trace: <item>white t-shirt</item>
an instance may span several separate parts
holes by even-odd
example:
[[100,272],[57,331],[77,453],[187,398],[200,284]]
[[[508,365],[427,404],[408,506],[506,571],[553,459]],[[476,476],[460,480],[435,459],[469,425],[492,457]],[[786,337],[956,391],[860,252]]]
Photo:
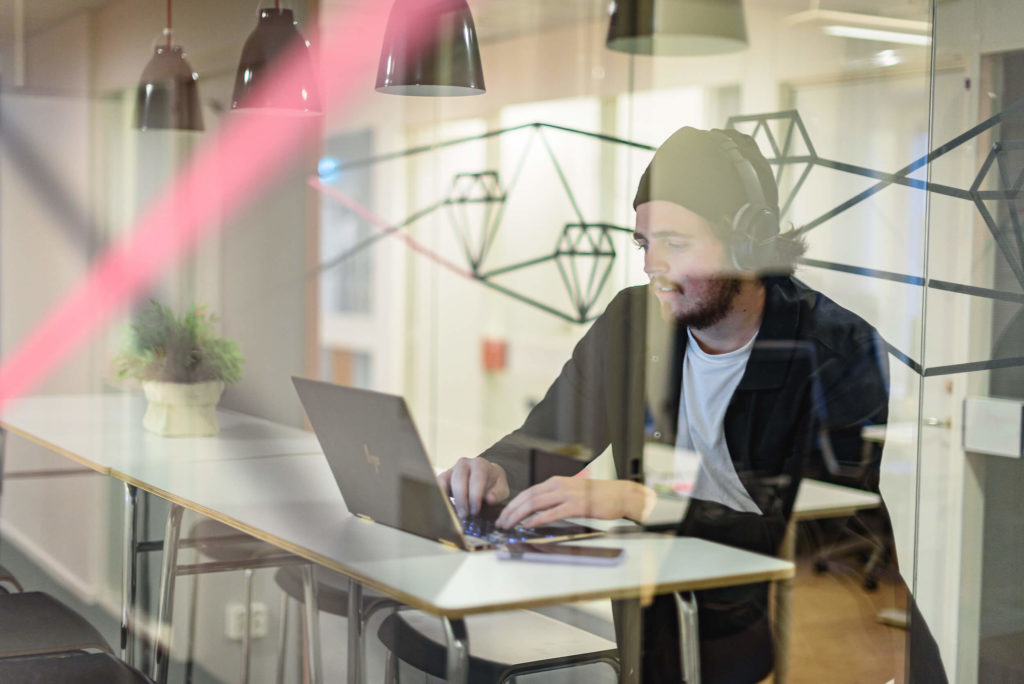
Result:
[[709,354],[703,351],[688,329],[688,347],[684,360],[676,448],[696,451],[700,456],[700,468],[691,496],[698,499],[714,501],[740,512],[762,513],[739,480],[729,453],[724,433],[724,419],[729,402],[741,379],[753,347],[756,335],[738,350],[721,354]]

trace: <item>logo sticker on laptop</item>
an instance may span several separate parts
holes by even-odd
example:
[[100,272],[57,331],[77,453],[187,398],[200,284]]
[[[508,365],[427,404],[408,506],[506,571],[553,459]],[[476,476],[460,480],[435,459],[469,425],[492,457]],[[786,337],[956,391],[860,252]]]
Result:
[[380,468],[380,457],[375,455],[371,454],[368,448],[368,445],[364,444],[364,449],[365,457],[366,461],[374,467],[375,473],[378,477],[380,474],[379,470]]

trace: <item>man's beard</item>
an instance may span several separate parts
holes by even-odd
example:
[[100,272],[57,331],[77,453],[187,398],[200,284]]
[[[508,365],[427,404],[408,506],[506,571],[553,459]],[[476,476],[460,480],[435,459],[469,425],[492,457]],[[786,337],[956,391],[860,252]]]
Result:
[[721,321],[729,311],[734,300],[740,291],[741,283],[739,279],[731,278],[715,278],[710,281],[710,288],[704,301],[695,310],[681,314],[674,314],[675,320],[681,325],[698,330],[710,327]]

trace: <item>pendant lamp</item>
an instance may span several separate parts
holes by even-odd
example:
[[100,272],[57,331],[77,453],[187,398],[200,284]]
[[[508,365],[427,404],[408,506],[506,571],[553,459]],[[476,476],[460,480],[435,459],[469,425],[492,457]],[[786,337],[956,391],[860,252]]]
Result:
[[375,89],[381,93],[416,96],[462,96],[486,93],[477,37],[472,15],[466,0],[395,0],[387,23]]
[[139,130],[158,129],[168,129],[202,131],[203,125],[197,82],[198,77],[186,60],[182,47],[172,44],[171,0],[167,0],[167,26],[164,30],[165,44],[156,45],[153,56],[143,71],[137,91],[136,126]]
[[742,0],[615,0],[612,6],[609,30],[606,44],[609,49],[628,53],[650,55],[706,55],[738,51],[747,48],[748,42]]
[[[321,112],[315,73],[309,51],[309,45],[296,28],[292,10],[281,9],[276,2],[274,8],[260,8],[257,25],[244,44],[237,71],[231,105],[232,109],[247,108],[280,109],[314,113]],[[275,61],[289,49],[302,49],[300,58],[302,65],[298,78],[285,89],[276,88],[269,92],[259,86],[271,71]]]

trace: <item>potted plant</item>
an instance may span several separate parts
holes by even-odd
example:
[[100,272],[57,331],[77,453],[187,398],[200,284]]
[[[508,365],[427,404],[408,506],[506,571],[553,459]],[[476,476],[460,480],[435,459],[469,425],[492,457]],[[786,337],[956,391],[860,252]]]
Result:
[[118,376],[122,378],[131,377],[140,380],[149,403],[142,423],[147,431],[164,436],[204,436],[217,434],[216,406],[226,383],[235,382],[240,378],[243,361],[236,342],[218,337],[204,309],[193,306],[179,319],[169,307],[152,300],[147,307],[137,312],[131,325],[129,342],[115,360]]

